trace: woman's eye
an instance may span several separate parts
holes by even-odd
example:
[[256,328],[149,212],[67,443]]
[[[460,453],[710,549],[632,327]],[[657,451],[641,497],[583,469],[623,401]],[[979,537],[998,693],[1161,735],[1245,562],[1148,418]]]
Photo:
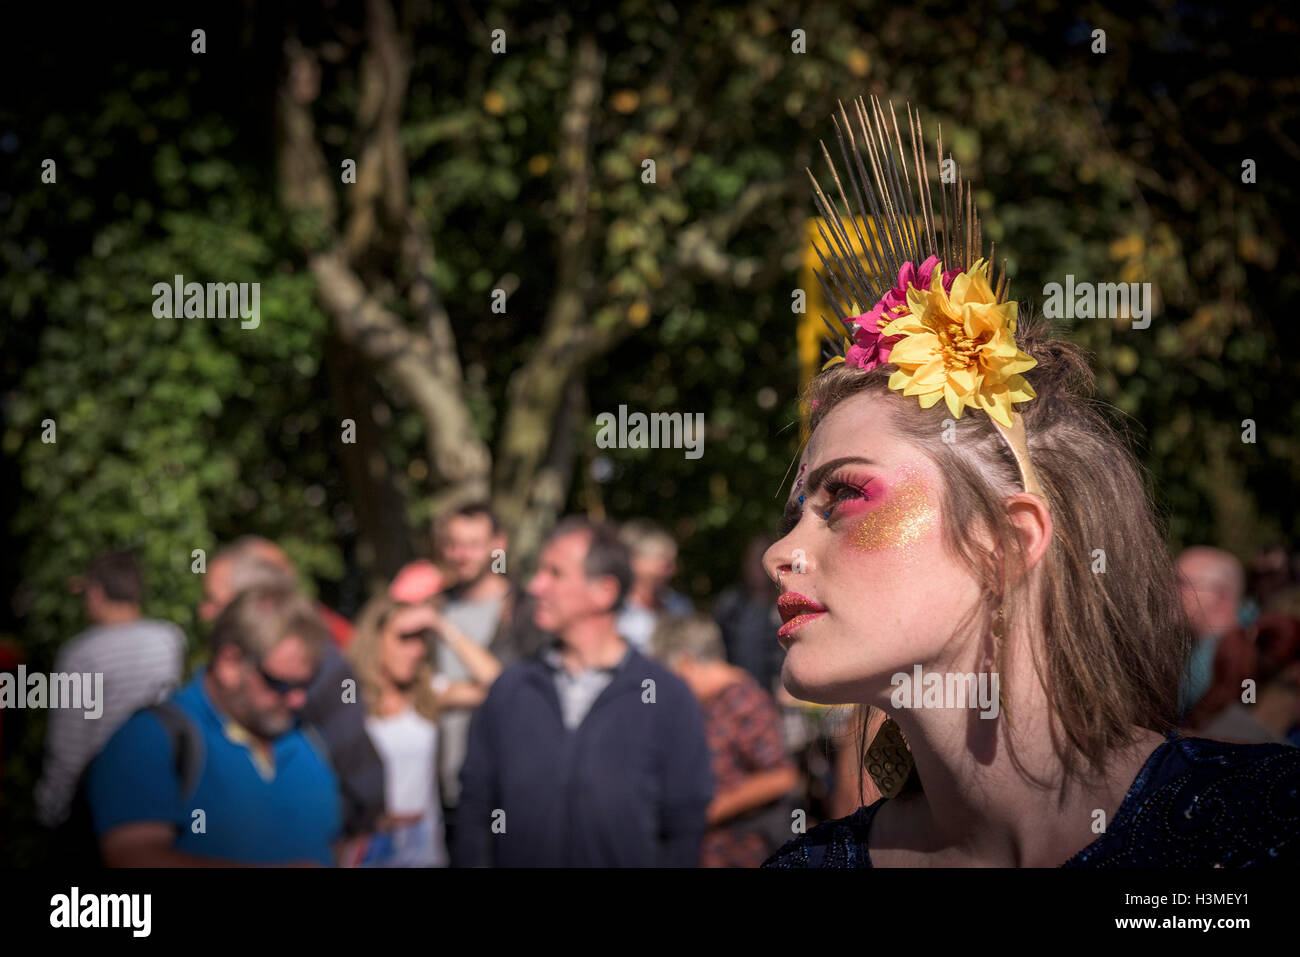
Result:
[[850,485],[840,484],[833,489],[833,501],[842,501],[847,499],[845,497],[862,496],[862,490]]
[[860,486],[843,482],[832,482],[827,485],[828,502],[825,511],[825,517],[829,518],[838,506],[846,502],[865,498],[865,486]]

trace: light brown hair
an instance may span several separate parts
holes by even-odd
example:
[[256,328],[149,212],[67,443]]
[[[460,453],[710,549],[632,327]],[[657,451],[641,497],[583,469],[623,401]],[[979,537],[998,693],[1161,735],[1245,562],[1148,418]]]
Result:
[[[385,594],[380,594],[370,600],[363,608],[357,620],[346,654],[353,664],[368,712],[375,715],[381,695],[379,652],[383,631],[392,615],[399,609],[410,606],[396,601]],[[411,691],[413,708],[422,716],[432,721],[437,720],[439,713],[436,695],[431,685],[435,670],[427,654],[417,668]]]
[[254,662],[260,663],[279,642],[292,635],[303,641],[317,659],[330,636],[313,602],[291,584],[281,582],[250,587],[240,592],[214,621],[210,639],[211,656],[214,660],[224,646],[233,645]]
[[726,661],[725,646],[720,629],[714,620],[700,612],[682,615],[663,615],[657,621],[651,637],[651,648],[655,658],[666,663],[679,654],[685,654],[697,661]]

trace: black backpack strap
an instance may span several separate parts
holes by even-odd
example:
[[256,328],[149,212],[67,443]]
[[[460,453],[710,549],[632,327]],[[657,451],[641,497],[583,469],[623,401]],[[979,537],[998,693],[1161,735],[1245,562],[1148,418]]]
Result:
[[[87,781],[90,771],[89,763],[79,777],[67,819],[48,836],[45,866],[61,868],[72,866],[94,868],[103,867],[93,826],[93,816],[87,793]],[[185,712],[172,701],[168,700],[144,709],[154,715],[162,726],[170,742],[172,766],[177,775],[183,799],[193,795],[203,768],[206,752],[205,743],[198,728]]]
[[182,798],[187,798],[196,790],[206,757],[205,743],[199,730],[189,716],[173,700],[166,700],[147,709],[162,725],[171,743],[172,764],[177,774]]

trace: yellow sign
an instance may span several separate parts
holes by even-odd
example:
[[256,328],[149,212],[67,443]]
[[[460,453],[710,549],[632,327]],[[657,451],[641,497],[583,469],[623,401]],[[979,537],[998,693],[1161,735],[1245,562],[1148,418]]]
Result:
[[[797,327],[797,342],[800,371],[799,394],[823,366],[822,343],[830,335],[822,316],[836,329],[843,327],[824,297],[814,269],[820,270],[827,279],[817,248],[833,264],[835,247],[828,248],[818,227],[831,236],[831,228],[821,217],[813,217],[807,222],[799,285],[806,292],[805,311]],[[860,217],[855,217],[858,229],[849,231],[850,246],[861,261],[865,253],[858,239],[859,230],[864,237],[870,237],[879,250],[879,241],[869,223]],[[806,442],[808,437],[808,410],[801,405],[801,442]],[[850,315],[860,315],[873,307],[875,303],[849,303],[855,311]],[[864,263],[864,267],[869,275],[874,271]]]

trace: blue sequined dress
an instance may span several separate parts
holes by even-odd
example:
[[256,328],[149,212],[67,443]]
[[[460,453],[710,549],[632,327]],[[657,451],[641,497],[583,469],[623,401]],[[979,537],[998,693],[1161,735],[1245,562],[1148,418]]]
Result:
[[[1064,863],[1063,867],[1115,867],[1236,868],[1280,863],[1300,867],[1300,749],[1281,744],[1239,745],[1171,733],[1151,754],[1126,795],[1107,831]],[[777,868],[832,867],[840,868],[871,867],[867,837],[874,814],[884,802],[883,798],[849,816],[815,826],[808,833],[786,843],[762,865]]]

